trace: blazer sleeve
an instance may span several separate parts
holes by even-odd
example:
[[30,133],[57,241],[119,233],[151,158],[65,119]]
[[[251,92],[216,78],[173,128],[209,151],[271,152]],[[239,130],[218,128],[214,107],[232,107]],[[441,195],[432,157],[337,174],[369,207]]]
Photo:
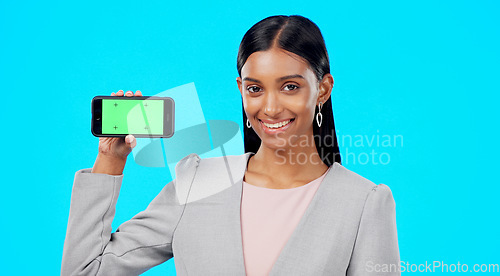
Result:
[[173,257],[172,244],[173,233],[181,215],[182,208],[177,200],[174,180],[167,184],[149,205],[147,209],[137,214],[130,220],[124,223],[113,233],[111,224],[115,214],[115,207],[124,175],[115,176],[105,174],[91,173],[91,169],[84,169],[76,172],[73,186],[68,224],[62,259],[61,275],[137,275]]
[[347,270],[347,275],[401,275],[400,270],[400,259],[397,234],[395,204],[391,190],[387,185],[381,184],[373,187],[366,200],[362,214],[349,266]]

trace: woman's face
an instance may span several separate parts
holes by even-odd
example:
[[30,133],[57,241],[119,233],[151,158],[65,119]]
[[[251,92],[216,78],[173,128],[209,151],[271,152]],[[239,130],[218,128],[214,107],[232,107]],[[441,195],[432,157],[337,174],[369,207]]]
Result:
[[313,138],[313,129],[312,125],[315,114],[315,107],[321,100],[324,104],[330,95],[333,79],[329,73],[319,82],[306,60],[296,54],[274,47],[269,50],[254,52],[249,57],[241,70],[241,77],[236,78],[241,94],[246,115],[255,131],[265,145],[270,148],[287,148],[293,146],[306,146],[304,142],[314,143]]

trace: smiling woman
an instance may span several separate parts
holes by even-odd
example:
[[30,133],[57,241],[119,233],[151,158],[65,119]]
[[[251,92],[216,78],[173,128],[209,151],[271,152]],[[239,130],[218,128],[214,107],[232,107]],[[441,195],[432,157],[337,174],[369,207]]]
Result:
[[[379,267],[399,268],[399,254],[395,215],[395,203],[389,186],[374,183],[341,165],[332,112],[331,92],[334,84],[324,40],[318,27],[307,18],[300,16],[271,16],[255,24],[243,37],[237,59],[238,76],[236,80],[242,99],[245,124],[245,154],[202,159],[194,152],[176,164],[176,178],[167,185],[145,210],[121,225],[111,234],[111,228],[127,155],[136,144],[135,137],[129,135],[124,139],[106,137],[100,140],[98,156],[93,168],[83,169],[75,174],[69,219],[62,264],[62,275],[137,275],[174,257],[177,275],[380,275]],[[133,96],[132,92],[119,91],[116,96]],[[399,275],[399,269],[383,274]]]

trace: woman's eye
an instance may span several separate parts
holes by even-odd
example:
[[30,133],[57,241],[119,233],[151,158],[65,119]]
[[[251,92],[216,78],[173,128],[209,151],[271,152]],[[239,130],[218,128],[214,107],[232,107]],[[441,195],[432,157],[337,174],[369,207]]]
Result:
[[255,93],[260,92],[260,88],[256,86],[250,86],[252,87],[248,87],[247,90],[251,93]]
[[293,84],[289,84],[284,87],[286,89],[283,89],[289,91],[294,90],[298,88],[299,87]]

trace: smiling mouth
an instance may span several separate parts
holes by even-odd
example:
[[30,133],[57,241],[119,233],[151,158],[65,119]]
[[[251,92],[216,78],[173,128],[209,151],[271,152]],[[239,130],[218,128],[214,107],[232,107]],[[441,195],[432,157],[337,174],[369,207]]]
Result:
[[292,122],[293,122],[295,118],[294,118],[287,120],[283,121],[273,124],[266,123],[260,120],[259,121],[265,126],[270,129],[279,129],[286,126]]

